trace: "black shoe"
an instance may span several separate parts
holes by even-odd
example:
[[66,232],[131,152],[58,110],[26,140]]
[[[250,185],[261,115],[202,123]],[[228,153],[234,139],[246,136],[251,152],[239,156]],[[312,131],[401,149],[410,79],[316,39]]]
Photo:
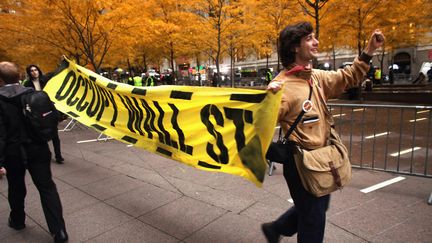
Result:
[[278,243],[280,239],[280,234],[273,229],[272,227],[272,223],[265,223],[261,225],[261,228],[263,232],[265,237],[269,243]]
[[60,157],[61,158],[56,158],[56,162],[59,164],[63,164],[64,160],[64,158]]
[[25,223],[19,224],[16,223],[12,221],[13,220],[9,217],[8,221],[8,225],[11,229],[12,228],[16,230],[21,230],[25,228],[26,227]]
[[67,242],[68,240],[68,235],[65,230],[60,230],[59,232],[54,235],[54,242],[56,243],[60,243]]

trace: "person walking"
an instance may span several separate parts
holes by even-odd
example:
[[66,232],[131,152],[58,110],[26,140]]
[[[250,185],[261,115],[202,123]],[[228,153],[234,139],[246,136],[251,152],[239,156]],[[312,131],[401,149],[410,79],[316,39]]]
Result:
[[[32,65],[27,66],[26,71],[28,78],[23,82],[23,86],[26,87],[30,87],[38,91],[43,90],[48,80],[49,79],[45,76],[44,76],[40,68],[36,65],[32,64]],[[64,163],[64,159],[61,153],[61,142],[58,133],[58,131],[56,131],[52,139],[53,146],[55,155],[55,160],[58,164],[62,164]],[[60,117],[61,113],[59,113]]]
[[133,75],[133,72],[131,76],[133,80],[133,85],[136,87],[141,87],[143,86],[142,82],[142,78],[141,77],[137,75]]
[[212,78],[211,80],[211,84],[213,87],[217,87],[219,84],[219,75],[216,71],[216,73],[214,73]]
[[36,187],[39,192],[43,211],[47,222],[48,228],[54,238],[54,242],[66,242],[68,238],[62,211],[62,207],[59,195],[55,184],[52,178],[50,166],[51,153],[47,142],[32,140],[32,129],[27,127],[24,116],[22,112],[23,108],[21,103],[22,95],[34,91],[19,84],[19,72],[17,66],[10,62],[0,62],[0,175],[6,174],[8,185],[8,200],[10,208],[10,212],[8,220],[8,226],[16,230],[20,230],[26,228],[25,221],[26,216],[24,202],[26,194],[26,188],[25,177],[26,169],[28,170]]
[[265,77],[266,85],[268,85],[271,81],[273,78],[273,74],[271,70],[269,69],[267,69],[265,73]]
[[[355,87],[362,81],[369,68],[368,64],[375,50],[383,45],[384,37],[380,30],[375,30],[370,39],[367,46],[361,55],[355,59],[353,65],[336,71],[328,71],[312,69],[311,61],[318,56],[318,41],[315,37],[312,25],[308,22],[302,22],[288,26],[281,31],[279,35],[281,60],[284,68],[272,81],[266,88],[274,93],[281,90],[282,94],[281,106],[278,115],[278,120],[285,134],[303,109],[305,112],[303,118],[288,138],[288,144],[295,144],[305,149],[312,150],[325,146],[330,134],[330,125],[328,121],[331,115],[328,111],[326,105],[327,100],[338,96],[348,87]],[[292,236],[297,233],[297,242],[317,243],[323,242],[327,210],[329,205],[330,195],[317,197],[306,191],[300,179],[294,160],[294,145],[290,147],[286,152],[290,154],[290,159],[283,162],[283,173],[295,206],[290,208],[275,221],[262,224],[261,228],[268,242],[279,242],[281,236]]]
[[145,82],[146,86],[152,86],[156,85],[154,83],[154,78],[153,76],[149,74],[148,77],[147,77]]
[[428,82],[432,82],[432,65],[429,70],[427,72]]
[[382,74],[382,72],[380,68],[378,67],[375,69],[374,78],[376,84],[381,84]]

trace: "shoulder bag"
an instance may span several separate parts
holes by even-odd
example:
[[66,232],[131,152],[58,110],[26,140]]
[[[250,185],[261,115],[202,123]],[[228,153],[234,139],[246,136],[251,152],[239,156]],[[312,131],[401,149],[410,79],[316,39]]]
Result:
[[[294,158],[296,165],[302,184],[306,190],[315,196],[320,197],[329,194],[334,191],[342,188],[350,181],[352,176],[351,169],[351,164],[349,158],[347,149],[334,128],[334,123],[329,121],[330,129],[330,134],[328,140],[327,145],[318,149],[310,150],[305,149],[293,144],[288,141],[289,136],[295,128],[306,111],[302,111],[297,118],[284,137],[281,140],[280,135],[277,142],[272,142],[266,155],[266,158],[272,161],[284,163],[289,160],[290,152],[290,148],[294,147]],[[309,97],[310,100],[312,90],[312,86]],[[324,102],[320,93],[320,98]]]
[[[292,143],[288,141],[288,138],[294,130],[297,125],[303,116],[305,112],[303,109],[300,114],[297,117],[293,124],[287,132],[283,138],[282,135],[282,128],[279,129],[279,133],[278,140],[275,142],[271,142],[269,149],[267,150],[266,157],[269,161],[281,163],[287,162],[292,155],[291,153],[290,146],[292,147]],[[311,86],[308,100],[312,99],[311,98],[312,92],[312,88]]]

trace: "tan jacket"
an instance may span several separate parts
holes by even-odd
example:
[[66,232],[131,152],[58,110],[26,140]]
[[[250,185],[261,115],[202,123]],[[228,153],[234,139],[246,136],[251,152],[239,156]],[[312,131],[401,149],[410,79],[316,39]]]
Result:
[[298,73],[287,76],[286,74],[287,70],[282,71],[272,82],[279,81],[283,81],[282,96],[278,119],[285,134],[293,123],[302,110],[302,104],[308,98],[310,90],[309,79],[314,82],[311,100],[313,104],[311,111],[305,113],[295,129],[288,139],[294,141],[302,147],[308,149],[315,149],[325,145],[330,131],[330,126],[327,120],[330,114],[327,114],[326,104],[321,99],[319,95],[322,94],[326,103],[328,99],[337,97],[342,94],[346,88],[357,86],[363,80],[365,75],[369,68],[368,64],[356,58],[352,66],[334,71],[326,71],[315,69],[302,70]]

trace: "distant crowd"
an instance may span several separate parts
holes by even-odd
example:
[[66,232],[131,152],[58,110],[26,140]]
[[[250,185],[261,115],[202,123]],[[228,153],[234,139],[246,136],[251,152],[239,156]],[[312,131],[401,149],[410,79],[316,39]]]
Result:
[[153,70],[147,71],[149,72],[139,74],[134,72],[136,71],[125,72],[122,70],[116,70],[111,74],[107,73],[102,73],[100,74],[112,80],[117,82],[124,83],[134,86],[149,86],[166,85],[170,85],[174,84],[174,80],[173,76],[171,72],[163,73],[165,74],[160,74]]

